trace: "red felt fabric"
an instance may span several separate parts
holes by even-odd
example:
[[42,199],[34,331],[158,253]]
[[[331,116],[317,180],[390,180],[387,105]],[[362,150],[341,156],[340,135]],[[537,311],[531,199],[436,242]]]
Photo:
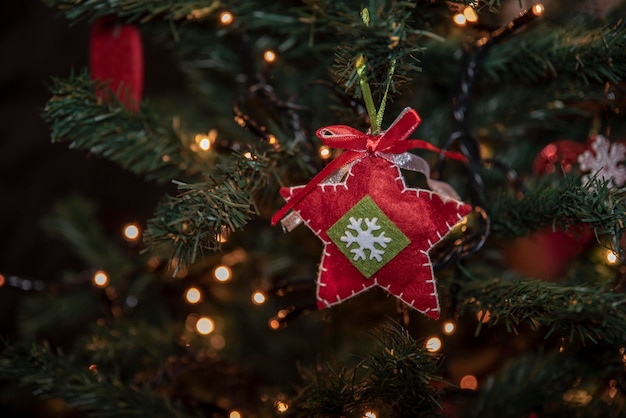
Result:
[[[119,24],[113,15],[96,20],[93,25],[90,38],[90,72],[93,79],[105,81],[110,81],[109,87],[125,104],[130,110],[137,110],[142,98],[144,79],[144,69],[143,48],[140,34],[135,26]],[[106,95],[99,93],[106,101]]]
[[[324,251],[319,271],[317,296],[319,309],[339,303],[375,285],[382,287],[416,309],[435,319],[439,317],[439,305],[432,267],[428,252],[438,242],[471,210],[471,206],[427,190],[407,188],[400,171],[395,165],[380,157],[371,155],[356,162],[351,168],[345,183],[319,185],[294,207],[306,224],[324,242]],[[410,244],[369,279],[362,275],[328,237],[326,231],[367,194],[391,221],[410,239]],[[301,191],[302,186],[281,189],[281,193],[287,201]]]

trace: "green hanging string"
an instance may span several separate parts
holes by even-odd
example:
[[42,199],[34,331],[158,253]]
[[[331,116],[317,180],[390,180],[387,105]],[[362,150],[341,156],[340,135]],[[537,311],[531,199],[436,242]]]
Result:
[[[376,109],[367,77],[366,70],[365,60],[362,54],[356,59],[355,65],[363,98],[370,120],[371,129],[370,130],[372,135],[376,135],[379,134],[383,120],[385,108],[392,77],[395,71],[396,62],[394,58],[391,62],[391,66],[389,72],[385,91],[381,105],[378,111]],[[370,20],[369,12],[367,8],[361,10],[361,16],[363,23],[367,26],[369,26]]]
[[367,78],[365,71],[365,60],[361,54],[357,59],[355,64],[358,76],[362,94],[370,120],[371,130],[371,135],[376,135],[379,133],[380,127],[378,120],[377,112]]

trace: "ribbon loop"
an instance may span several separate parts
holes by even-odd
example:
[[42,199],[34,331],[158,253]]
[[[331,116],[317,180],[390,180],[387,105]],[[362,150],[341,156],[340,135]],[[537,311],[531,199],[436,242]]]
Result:
[[342,148],[346,150],[317,174],[314,178],[285,204],[271,219],[271,224],[276,225],[287,213],[299,203],[316,187],[338,170],[345,165],[370,156],[384,158],[381,154],[402,154],[411,149],[424,149],[445,154],[445,156],[466,162],[467,160],[463,155],[456,153],[443,151],[428,142],[421,140],[411,140],[407,139],[420,124],[421,119],[415,110],[407,107],[399,115],[387,130],[377,135],[371,135],[357,130],[351,127],[343,125],[334,125],[318,129],[316,135],[326,145],[333,148]]

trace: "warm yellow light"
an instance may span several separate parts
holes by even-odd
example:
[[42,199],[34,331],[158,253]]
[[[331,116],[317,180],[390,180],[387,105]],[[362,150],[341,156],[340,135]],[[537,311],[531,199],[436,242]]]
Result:
[[281,326],[281,322],[274,318],[272,318],[268,323],[269,327],[274,330],[278,330]]
[[202,293],[201,292],[198,288],[194,287],[191,287],[186,290],[185,294],[185,298],[188,303],[195,304],[201,301],[202,297]]
[[278,142],[276,137],[274,135],[270,134],[268,137],[268,142],[270,145],[274,145]]
[[472,375],[466,375],[461,378],[460,383],[460,389],[476,390],[478,386],[478,383],[476,377]]
[[210,334],[214,330],[215,326],[213,320],[207,317],[200,317],[196,323],[196,329],[199,334],[206,335]]
[[125,239],[130,241],[134,241],[138,239],[140,234],[140,232],[139,227],[135,224],[128,224],[124,227],[123,232],[123,234]]
[[198,145],[203,151],[208,151],[211,147],[211,143],[209,139],[205,137],[201,139]]
[[543,5],[541,4],[537,4],[532,7],[533,14],[534,14],[537,16],[542,15],[545,9]]
[[271,50],[266,50],[263,55],[264,60],[268,63],[272,63],[276,61],[277,56],[275,52]]
[[608,250],[606,254],[606,259],[609,264],[617,264],[617,263],[619,260],[617,256],[614,251],[610,250]]
[[477,314],[477,320],[483,322],[481,323],[485,323],[489,322],[490,318],[490,313],[491,312],[487,311],[480,310]]
[[453,322],[449,321],[448,321],[444,323],[443,330],[445,334],[450,335],[454,333],[456,328],[456,326]]
[[469,6],[464,9],[463,14],[468,23],[474,23],[478,21],[478,17],[475,11],[472,7]]
[[229,281],[232,277],[232,271],[229,266],[224,265],[220,265],[215,268],[213,272],[213,275],[216,280],[220,282],[225,282]]
[[374,412],[370,411],[368,411],[364,413],[363,418],[377,418],[377,416]]
[[230,232],[228,228],[229,227],[223,226],[221,230],[222,231],[218,233],[216,237],[217,241],[221,243],[225,243],[227,242],[230,235]]
[[234,410],[230,412],[229,417],[230,418],[240,418],[242,417],[239,411]]
[[431,352],[436,352],[440,350],[442,348],[442,344],[441,340],[437,337],[432,337],[427,340],[426,345],[427,350]]
[[231,12],[227,11],[224,11],[220,14],[219,18],[220,22],[224,25],[228,25],[232,23],[234,19],[234,17]]
[[467,21],[466,17],[462,14],[460,13],[453,15],[453,22],[459,26],[465,26]]
[[244,155],[244,157],[250,160],[252,160],[252,154],[250,152],[246,152],[242,155]]
[[282,401],[276,401],[275,405],[278,412],[282,413],[286,412],[289,408],[289,405],[286,403]]
[[254,303],[258,305],[265,303],[266,299],[266,297],[262,292],[258,291],[254,293],[253,294],[251,298],[253,302]]
[[102,270],[98,270],[94,275],[93,277],[93,281],[96,286],[101,287],[105,287],[108,285],[109,281],[109,277],[106,272]]
[[327,159],[331,157],[331,151],[329,147],[324,145],[320,147],[318,152],[320,157],[323,159]]

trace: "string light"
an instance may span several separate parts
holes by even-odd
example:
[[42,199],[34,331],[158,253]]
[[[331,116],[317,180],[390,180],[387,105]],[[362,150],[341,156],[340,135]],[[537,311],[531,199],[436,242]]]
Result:
[[199,334],[203,335],[207,335],[213,332],[215,328],[215,326],[214,322],[211,318],[207,317],[200,317],[196,323],[196,329]]
[[213,271],[213,275],[215,279],[219,282],[225,282],[229,281],[232,277],[232,271],[229,266],[223,265],[218,265]]
[[276,53],[274,51],[270,50],[266,50],[263,55],[263,59],[268,63],[272,63],[276,61],[277,57]]
[[249,160],[253,160],[251,152],[246,152],[242,155]]
[[[232,13],[228,11],[224,11],[220,14],[219,18],[220,22],[224,25],[229,25],[234,22],[234,17]],[[230,417],[233,418],[235,417]]]
[[540,3],[533,6],[532,11],[534,15],[539,16],[544,13],[545,7]]
[[258,291],[256,292],[254,292],[251,298],[254,304],[259,305],[265,303],[266,299],[266,297],[262,292]]
[[476,390],[478,386],[478,382],[476,377],[473,375],[466,375],[461,378],[459,385],[461,389]]
[[124,238],[128,241],[135,241],[139,238],[140,234],[140,230],[138,226],[133,223],[131,223],[124,226],[123,231]]
[[368,411],[364,413],[363,418],[377,418],[377,415],[372,411]]
[[109,277],[105,271],[101,270],[97,270],[99,271],[96,271],[93,277],[93,283],[98,287],[105,287],[108,285],[109,281]]
[[222,232],[217,233],[216,240],[221,243],[226,243],[228,240],[230,235],[230,231],[228,227],[226,226],[222,226],[221,231]]
[[217,350],[220,350],[224,348],[226,344],[225,339],[222,335],[216,334],[210,338],[210,342],[211,346]]
[[229,413],[229,418],[241,418],[242,416],[240,412],[235,410],[234,410]]
[[478,17],[474,9],[470,6],[469,6],[464,9],[463,14],[463,15],[468,23],[474,23],[478,21]]
[[477,320],[483,323],[485,323],[489,322],[490,318],[490,312],[488,311],[479,310],[477,314]]
[[202,297],[202,294],[200,290],[196,287],[191,287],[186,290],[185,294],[185,298],[187,302],[191,304],[195,304],[201,301]]
[[331,156],[331,151],[329,147],[325,145],[319,148],[318,153],[321,159],[329,159]]
[[459,26],[465,26],[467,22],[467,20],[465,16],[463,14],[459,13],[453,16],[453,22]]
[[279,320],[275,318],[273,318],[269,320],[268,325],[272,330],[277,330],[281,328],[281,324]]
[[619,260],[618,256],[617,255],[614,251],[611,250],[607,250],[606,255],[606,261],[610,264],[617,264]]
[[275,402],[275,405],[278,412],[282,413],[286,412],[289,408],[289,405],[286,403],[282,401],[279,400]]
[[442,347],[442,343],[440,339],[437,337],[432,337],[427,340],[426,345],[426,349],[430,352],[435,352],[439,351]]
[[452,322],[451,321],[447,321],[446,323],[445,321],[443,328],[443,332],[448,335],[450,335],[454,333],[456,329],[456,325]]

